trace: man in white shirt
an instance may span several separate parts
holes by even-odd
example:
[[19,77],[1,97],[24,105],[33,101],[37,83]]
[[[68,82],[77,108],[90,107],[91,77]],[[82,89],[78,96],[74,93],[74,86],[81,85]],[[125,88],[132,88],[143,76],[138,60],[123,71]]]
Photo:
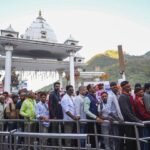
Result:
[[85,86],[80,86],[79,89],[79,94],[77,97],[76,95],[75,102],[76,116],[80,117],[80,119],[86,119],[86,115],[84,111],[84,101],[85,95],[87,91]]
[[[79,117],[76,116],[75,104],[75,100],[73,95],[74,91],[73,86],[71,85],[67,85],[66,88],[66,93],[63,97],[61,101],[61,105],[63,110],[63,118],[66,122],[67,121],[79,120]],[[64,132],[67,133],[72,133],[74,128],[74,122],[67,122],[65,123],[64,124]],[[68,147],[69,147],[73,146],[71,145],[71,141],[70,139],[66,139],[65,141],[65,145]]]
[[[86,119],[86,115],[84,111],[84,102],[85,98],[84,100],[87,91],[85,86],[80,86],[79,89],[79,94],[77,97],[76,95],[75,102],[76,116],[80,118],[80,120],[85,119]],[[80,133],[86,133],[86,124],[81,122],[80,125]],[[81,147],[84,147],[85,145],[85,140],[81,140]]]

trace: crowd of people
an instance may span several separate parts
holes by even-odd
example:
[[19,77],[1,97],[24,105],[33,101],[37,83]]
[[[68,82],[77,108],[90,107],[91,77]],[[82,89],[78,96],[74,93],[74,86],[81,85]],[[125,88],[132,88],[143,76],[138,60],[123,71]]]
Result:
[[[101,83],[96,85],[90,84],[86,86],[81,86],[78,88],[78,92],[74,92],[74,89],[72,85],[66,85],[66,91],[62,93],[60,90],[60,85],[59,81],[54,83],[54,89],[51,93],[41,92],[35,93],[31,91],[28,91],[25,89],[19,91],[18,95],[11,95],[7,92],[3,92],[0,96],[0,119],[24,119],[25,122],[19,122],[19,123],[11,121],[5,122],[0,122],[0,130],[8,130],[19,129],[23,132],[34,132],[55,133],[59,133],[59,124],[56,122],[51,122],[51,120],[58,120],[63,119],[65,123],[61,123],[62,132],[67,133],[77,133],[75,121],[88,119],[94,122],[84,122],[86,121],[80,123],[80,133],[86,133],[93,134],[95,133],[94,124],[96,120],[97,133],[101,134],[131,137],[135,137],[135,133],[134,126],[128,125],[124,125],[124,121],[143,123],[143,121],[150,121],[150,83],[145,83],[143,87],[140,83],[135,84],[134,90],[131,90],[131,84],[127,81],[122,81],[119,87],[116,82],[111,82],[109,91],[104,89],[104,84]],[[101,145],[101,148],[105,148],[105,150],[123,150],[124,147],[127,150],[137,150],[136,141],[128,140],[122,140],[117,138],[113,139],[106,136],[102,137],[98,137],[98,140]],[[150,137],[150,128],[148,124],[143,127],[138,128],[140,137]],[[150,143],[141,143],[141,150],[150,150]],[[90,141],[91,147],[96,147],[95,136],[90,135]],[[66,139],[63,144],[70,147],[76,143],[71,141],[71,139]],[[34,119],[39,120],[42,124],[42,128],[39,128],[37,124],[32,121]],[[58,145],[58,140],[54,139],[50,141],[50,145]],[[81,146],[84,147],[85,145],[85,141],[81,139]],[[118,121],[120,124],[113,124],[113,121]],[[26,122],[30,122],[30,130],[26,123]],[[19,139],[21,143],[25,139]]]

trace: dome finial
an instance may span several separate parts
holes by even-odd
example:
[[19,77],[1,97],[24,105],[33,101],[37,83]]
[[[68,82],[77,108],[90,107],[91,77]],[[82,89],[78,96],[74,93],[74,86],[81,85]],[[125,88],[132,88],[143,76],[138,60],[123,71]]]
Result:
[[42,15],[42,13],[40,9],[39,11],[39,17],[43,16]]

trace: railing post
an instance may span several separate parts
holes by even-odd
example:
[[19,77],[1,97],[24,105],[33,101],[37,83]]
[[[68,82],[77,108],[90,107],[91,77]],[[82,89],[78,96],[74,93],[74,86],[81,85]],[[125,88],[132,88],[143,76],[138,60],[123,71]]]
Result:
[[16,130],[15,128],[14,130],[10,131],[9,138],[9,150],[12,150],[12,148],[13,144],[12,146],[13,142],[12,144],[13,133],[17,131]]
[[[62,148],[62,139],[60,138],[58,139],[59,145],[59,150],[63,149]],[[58,123],[59,129],[59,133],[62,133],[62,128],[61,127],[62,123],[60,122],[55,122]]]
[[91,144],[86,144],[86,150],[91,150]]
[[38,142],[36,141],[34,141],[34,150],[37,150],[38,148]]
[[94,122],[94,131],[95,137],[96,149],[98,150],[99,148],[98,142],[97,129],[97,124],[98,123]]
[[86,150],[91,150],[91,144],[89,144],[90,142],[89,136],[87,136],[86,142],[85,146]]
[[[77,119],[76,123],[77,127],[77,133],[80,133],[80,123]],[[82,140],[78,139],[77,141],[78,145],[78,150],[80,150],[81,146],[80,141]]]
[[134,125],[135,132],[136,138],[137,150],[141,150],[140,142],[139,138],[139,134],[138,129],[136,125]]

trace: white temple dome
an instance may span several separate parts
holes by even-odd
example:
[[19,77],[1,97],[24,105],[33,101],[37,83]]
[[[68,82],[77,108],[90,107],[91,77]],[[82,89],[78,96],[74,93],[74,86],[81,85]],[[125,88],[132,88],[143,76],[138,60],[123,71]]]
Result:
[[39,12],[39,16],[35,19],[37,20],[33,21],[30,27],[26,29],[26,31],[23,37],[24,39],[35,40],[44,41],[46,42],[57,43],[57,39],[55,34],[51,27],[50,28],[49,24],[47,24],[46,20],[42,17],[41,12],[40,10]]

